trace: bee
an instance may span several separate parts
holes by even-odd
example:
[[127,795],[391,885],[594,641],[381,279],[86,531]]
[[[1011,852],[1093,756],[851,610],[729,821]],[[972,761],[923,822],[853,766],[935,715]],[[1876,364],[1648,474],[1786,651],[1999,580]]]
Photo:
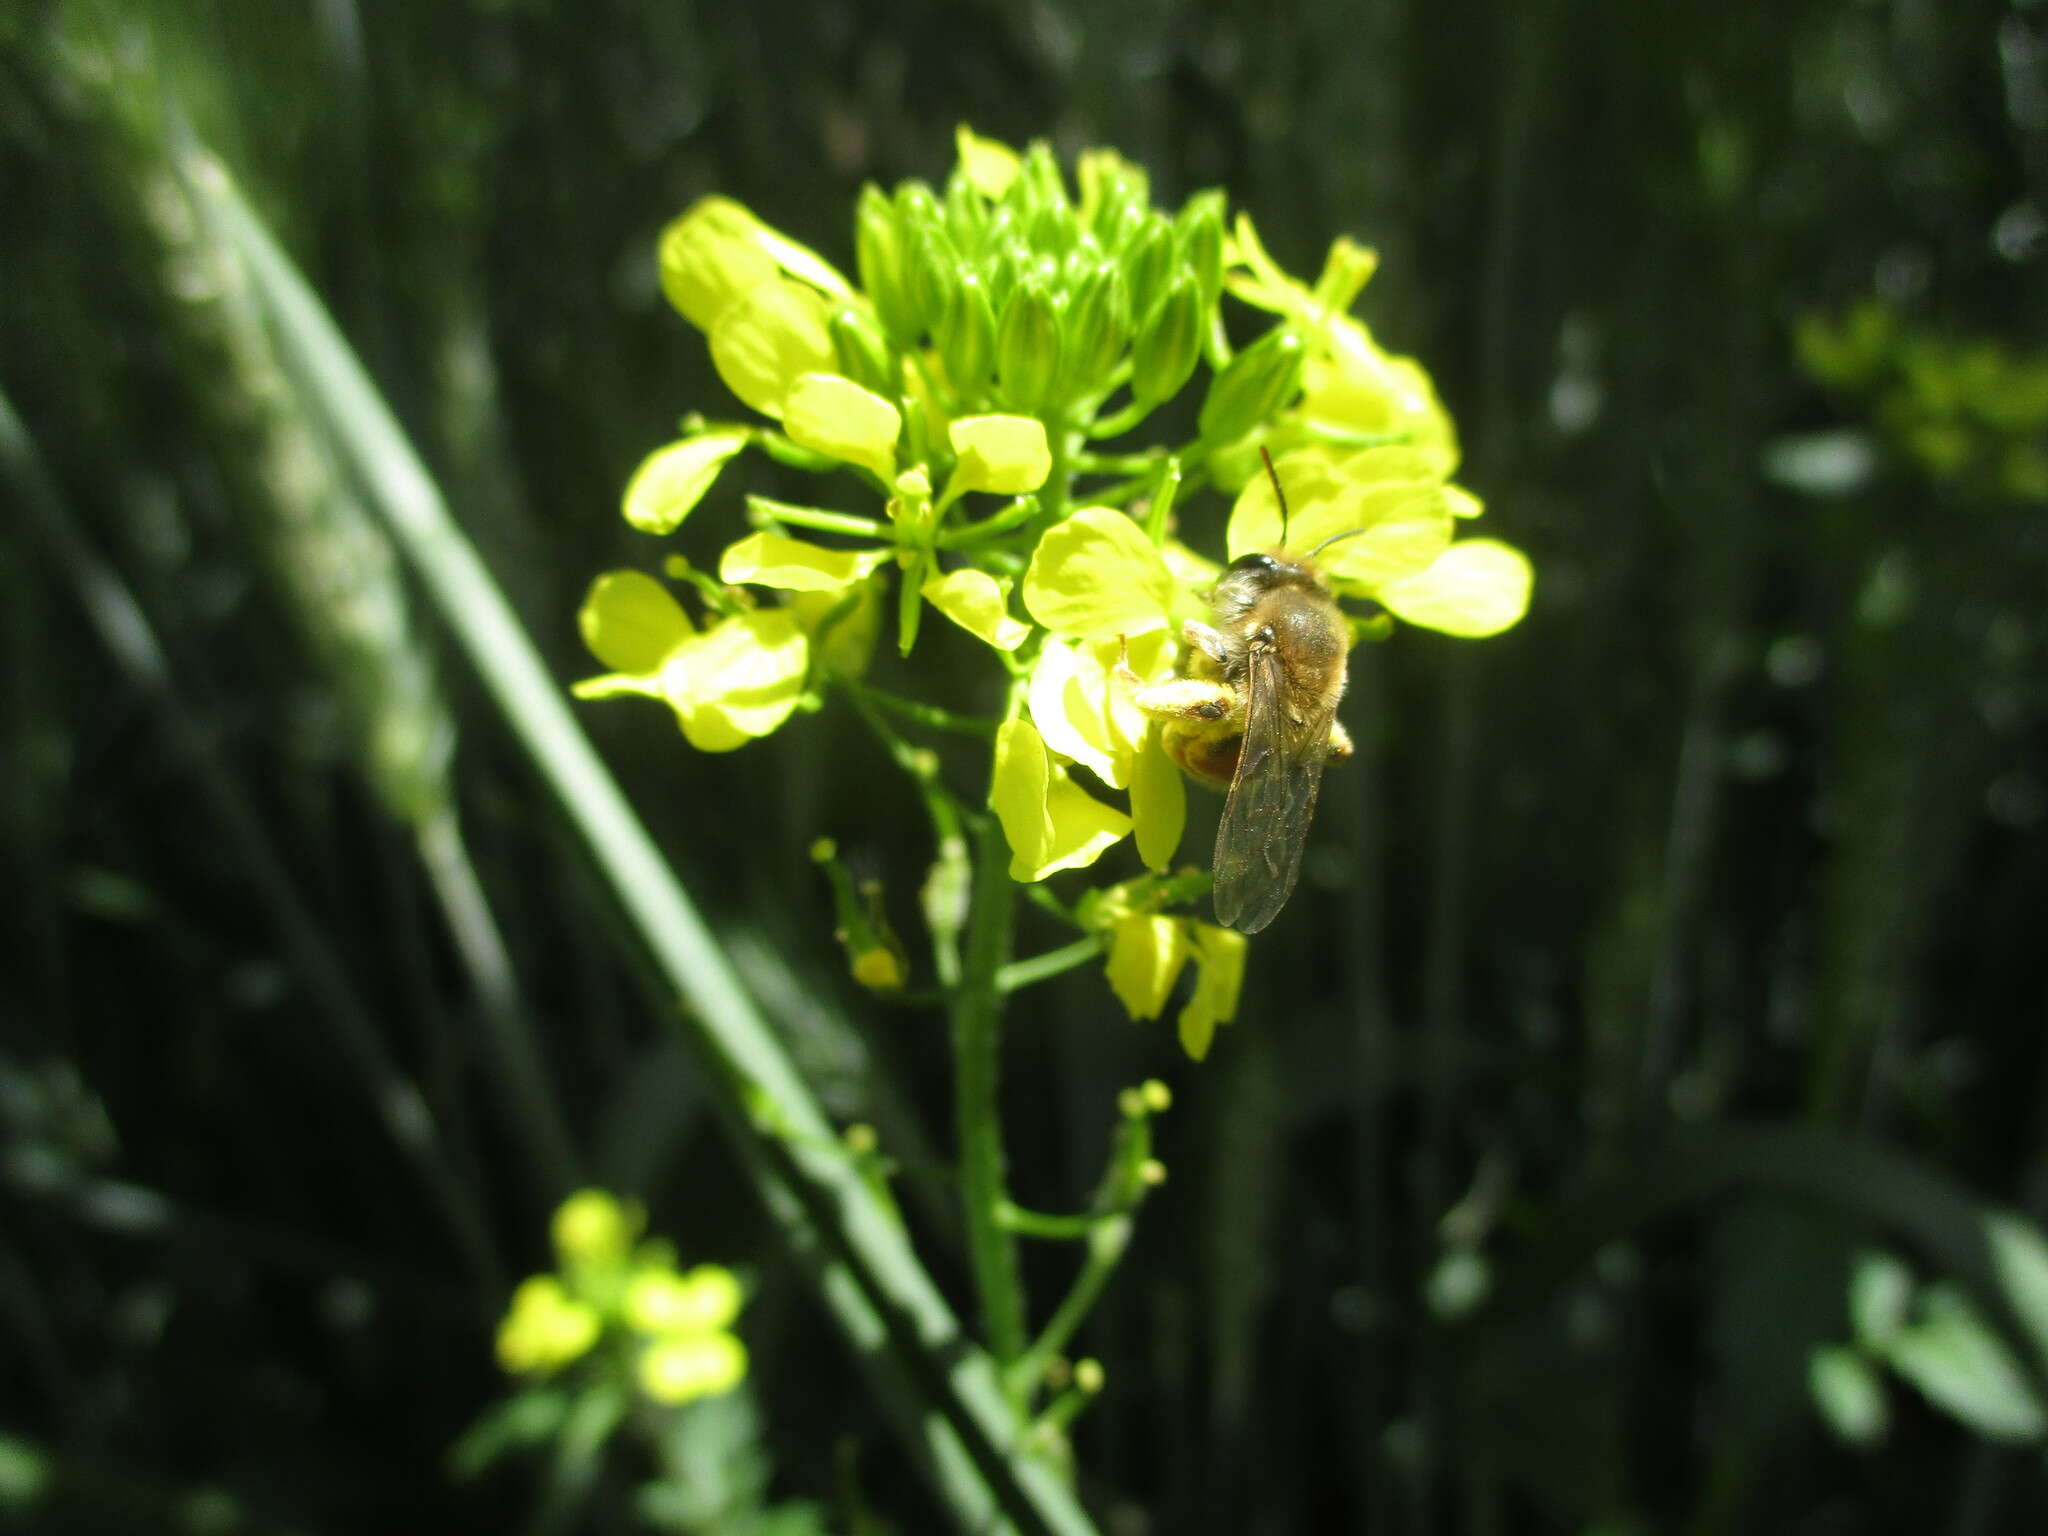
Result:
[[[1214,908],[1217,922],[1249,934],[1262,930],[1277,916],[1295,887],[1325,764],[1350,756],[1353,744],[1335,714],[1346,687],[1351,631],[1313,557],[1349,533],[1325,541],[1306,557],[1278,551],[1246,554],[1227,567],[1210,595],[1212,622],[1187,621],[1182,631],[1188,654],[1183,677],[1134,691],[1134,703],[1162,723],[1162,744],[1191,778],[1227,792],[1214,850]],[[1265,464],[1285,519],[1287,503],[1269,454]]]

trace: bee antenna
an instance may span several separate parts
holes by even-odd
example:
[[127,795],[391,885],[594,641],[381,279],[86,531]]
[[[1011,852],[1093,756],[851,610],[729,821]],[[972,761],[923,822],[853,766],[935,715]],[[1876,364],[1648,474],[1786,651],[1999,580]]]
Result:
[[1284,492],[1270,453],[1265,445],[1261,443],[1259,451],[1277,498],[1284,528],[1290,516]]
[[1334,544],[1370,531],[1366,526],[1338,533],[1320,542],[1309,554],[1307,558],[1313,559]]

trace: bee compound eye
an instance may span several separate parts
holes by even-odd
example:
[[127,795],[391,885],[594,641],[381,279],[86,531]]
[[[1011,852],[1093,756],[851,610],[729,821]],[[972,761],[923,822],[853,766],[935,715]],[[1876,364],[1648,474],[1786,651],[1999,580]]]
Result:
[[1231,564],[1230,569],[1237,572],[1254,572],[1269,573],[1278,569],[1280,563],[1271,553],[1255,552],[1240,557]]

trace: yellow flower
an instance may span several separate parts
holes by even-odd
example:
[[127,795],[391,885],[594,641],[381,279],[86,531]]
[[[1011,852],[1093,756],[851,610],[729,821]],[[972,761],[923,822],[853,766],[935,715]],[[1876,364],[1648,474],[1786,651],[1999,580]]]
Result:
[[595,1266],[622,1263],[644,1226],[644,1213],[635,1205],[627,1205],[602,1189],[585,1189],[572,1194],[555,1212],[551,1228],[555,1248],[565,1266]]
[[701,1397],[716,1395],[732,1390],[744,1379],[747,1367],[747,1353],[739,1340],[726,1333],[702,1333],[663,1338],[650,1344],[640,1358],[638,1373],[642,1389],[652,1399],[666,1405],[678,1405]]
[[838,459],[870,468],[886,485],[894,481],[896,445],[902,428],[902,415],[894,404],[850,380],[832,373],[811,373],[798,377],[783,403],[783,429],[796,443]]
[[701,751],[726,752],[772,732],[786,720],[801,696],[808,665],[808,644],[794,613],[783,608],[753,610],[724,618],[703,632],[696,631],[678,603],[657,580],[637,571],[616,571],[597,578],[578,616],[586,644],[613,672],[577,683],[573,691],[583,699],[637,694],[668,702],[687,740]]
[[1185,1052],[1197,1062],[1207,1056],[1216,1028],[1235,1019],[1249,944],[1243,934],[1191,918],[1125,908],[1123,901],[1106,902],[1109,948],[1105,971],[1113,991],[1133,1021],[1156,1019],[1164,1009],[1184,968],[1191,961],[1197,970],[1193,992],[1178,1016],[1178,1035]]
[[718,1265],[699,1265],[683,1276],[664,1266],[650,1266],[637,1272],[626,1287],[625,1311],[628,1324],[645,1334],[660,1335],[713,1331],[729,1327],[740,1311],[742,1300],[740,1284],[732,1272]]
[[728,429],[700,433],[657,450],[643,461],[628,484],[623,500],[624,518],[639,530],[657,535],[673,532],[709,489],[726,463],[747,445],[748,432]]
[[1050,759],[1040,734],[1030,721],[1019,718],[1004,722],[997,734],[991,801],[1012,849],[1011,879],[1033,883],[1057,871],[1089,865],[1131,830],[1130,818],[1090,796]]
[[967,490],[1016,495],[1035,491],[1043,485],[1051,469],[1050,449],[1043,424],[1037,418],[1009,415],[988,415],[953,419],[947,430],[959,462],[949,495]]
[[551,1372],[569,1364],[589,1350],[601,1332],[601,1318],[588,1304],[572,1299],[556,1276],[530,1277],[518,1287],[496,1336],[496,1354],[503,1369],[516,1374]]

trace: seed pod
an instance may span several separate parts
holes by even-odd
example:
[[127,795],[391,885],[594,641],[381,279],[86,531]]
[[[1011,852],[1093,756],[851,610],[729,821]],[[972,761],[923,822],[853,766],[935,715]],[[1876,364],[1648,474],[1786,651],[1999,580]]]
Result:
[[1279,327],[1236,355],[1212,382],[1198,419],[1201,439],[1216,446],[1233,442],[1287,404],[1299,387],[1305,351],[1302,339],[1289,328]]
[[1172,397],[1185,385],[1201,356],[1204,327],[1210,310],[1203,302],[1198,283],[1190,272],[1178,273],[1146,322],[1140,327],[1133,348],[1132,392],[1137,401],[1152,406]]
[[1025,414],[1035,413],[1047,402],[1059,373],[1062,350],[1059,310],[1044,279],[1035,272],[1022,276],[1003,311],[997,334],[996,366],[1001,395],[1011,409]]

